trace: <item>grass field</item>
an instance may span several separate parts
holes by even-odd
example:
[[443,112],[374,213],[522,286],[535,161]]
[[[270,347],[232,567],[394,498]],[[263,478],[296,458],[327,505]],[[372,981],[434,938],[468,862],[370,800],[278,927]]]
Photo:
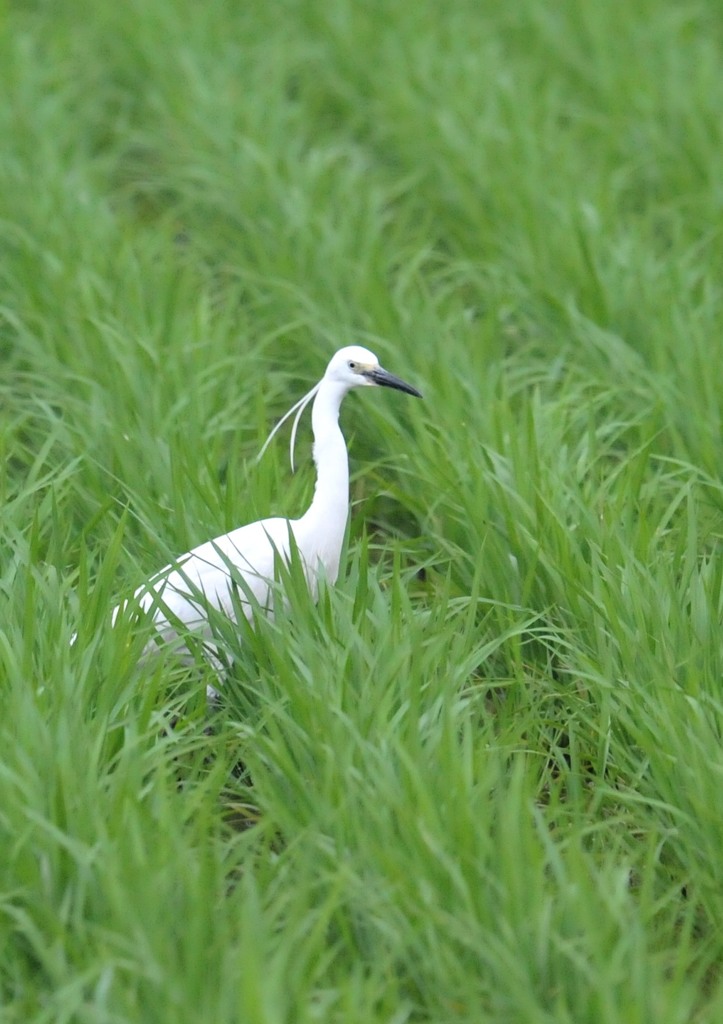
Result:
[[[173,0],[28,0],[2,5],[0,44],[0,1016],[1,1024],[312,1024],[715,1024],[723,1019],[723,559],[723,119],[723,11],[713,0],[412,2]],[[424,391],[424,403],[383,391],[351,394],[342,411],[353,475],[348,549],[340,582],[313,607],[292,571],[287,609],[255,632],[222,629],[234,667],[210,729],[204,693],[211,669],[188,670],[170,653],[141,665],[144,629],[131,621],[109,629],[110,608],[155,570],[196,543],[267,514],[299,515],[314,488],[306,424],[293,477],[283,433],[258,466],[253,459],[276,418],[317,379],[336,346],[367,344],[387,367]]]

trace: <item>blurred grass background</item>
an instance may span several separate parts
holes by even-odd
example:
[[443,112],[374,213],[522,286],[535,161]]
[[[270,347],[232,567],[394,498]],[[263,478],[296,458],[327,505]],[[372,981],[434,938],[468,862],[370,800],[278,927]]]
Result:
[[[4,1022],[394,1022],[718,1022],[723,1014],[723,782],[721,674],[722,397],[723,13],[714,2],[471,2],[237,2],[29,0],[1,5],[0,47],[0,1020]],[[426,394],[424,404],[375,393],[353,395],[342,410],[354,474],[348,560],[338,586],[313,607],[292,578],[288,616],[226,638],[237,665],[209,734],[202,667],[190,674],[170,658],[139,665],[143,637],[131,625],[108,629],[110,607],[167,560],[205,539],[267,514],[298,515],[314,487],[309,458],[292,478],[282,437],[258,466],[253,459],[273,420],[317,379],[336,346],[361,342]]]

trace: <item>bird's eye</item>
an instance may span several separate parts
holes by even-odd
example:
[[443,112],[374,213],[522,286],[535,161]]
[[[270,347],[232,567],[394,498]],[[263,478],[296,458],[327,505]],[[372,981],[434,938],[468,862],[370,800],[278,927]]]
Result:
[[357,366],[356,362],[350,360],[349,362],[348,360],[348,368],[352,370],[356,370]]

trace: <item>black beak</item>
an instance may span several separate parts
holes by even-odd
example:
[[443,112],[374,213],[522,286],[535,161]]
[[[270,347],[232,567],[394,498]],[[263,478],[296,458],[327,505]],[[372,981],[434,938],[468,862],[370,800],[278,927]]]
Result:
[[401,379],[393,375],[380,367],[361,371],[364,376],[373,383],[380,386],[387,387],[398,390],[416,397],[422,398],[421,393],[415,388]]

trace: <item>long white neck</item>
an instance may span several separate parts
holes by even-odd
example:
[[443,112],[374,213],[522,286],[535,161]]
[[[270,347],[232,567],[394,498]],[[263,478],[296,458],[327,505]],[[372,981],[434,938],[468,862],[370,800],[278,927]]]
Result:
[[312,426],[314,438],[313,455],[317,472],[315,491],[311,505],[300,521],[316,535],[323,539],[325,533],[332,547],[341,546],[348,514],[349,500],[349,477],[347,448],[338,422],[340,406],[347,389],[342,385],[322,379],[312,407]]

